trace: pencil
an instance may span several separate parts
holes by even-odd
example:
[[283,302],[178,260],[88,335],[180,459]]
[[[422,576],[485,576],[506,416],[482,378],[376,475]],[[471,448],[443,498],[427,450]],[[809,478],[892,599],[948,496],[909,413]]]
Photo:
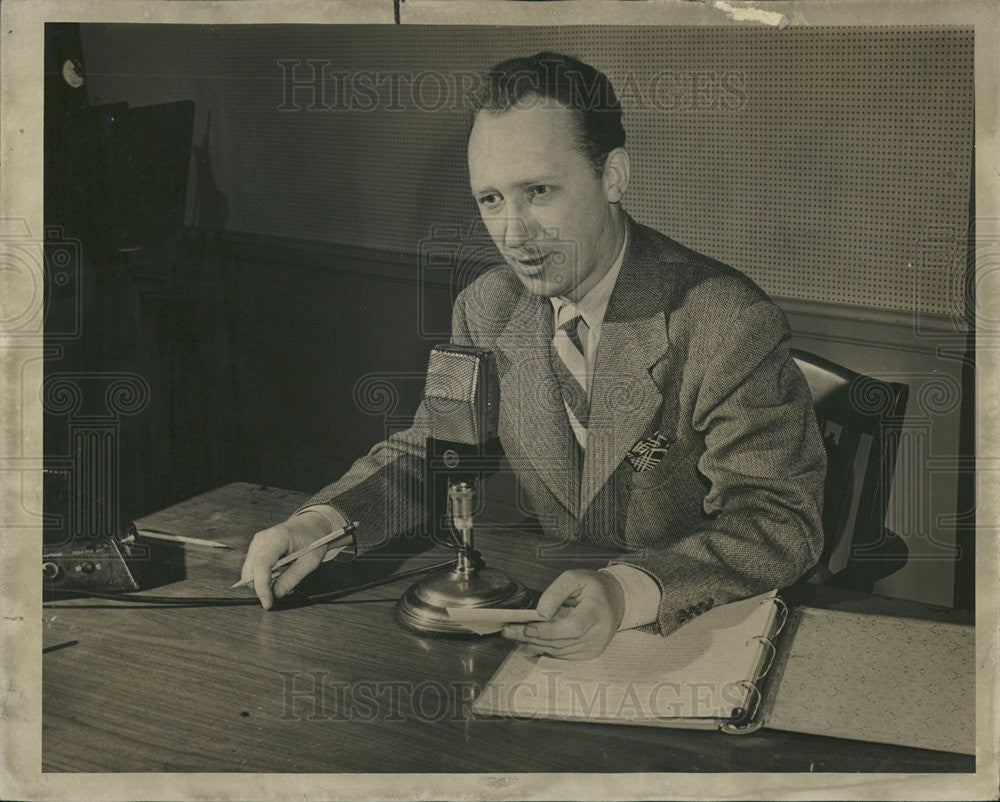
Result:
[[[272,568],[272,579],[279,569],[289,564],[305,554],[323,546],[328,545],[341,538],[350,539],[350,534],[359,524],[355,521],[320,538],[303,548],[289,554],[279,560]],[[232,584],[229,589],[233,589],[252,584],[253,580],[249,579]]]
[[220,548],[229,549],[233,546],[220,542],[191,537],[172,534],[155,530],[141,529],[136,529],[137,534],[143,537],[173,542],[178,542],[214,548]]

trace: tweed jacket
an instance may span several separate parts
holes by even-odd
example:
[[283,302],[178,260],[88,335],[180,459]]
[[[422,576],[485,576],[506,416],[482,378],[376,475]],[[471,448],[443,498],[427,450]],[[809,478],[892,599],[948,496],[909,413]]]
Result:
[[[555,539],[554,557],[580,539],[610,547],[618,554],[612,562],[634,565],[655,577],[662,591],[657,626],[664,635],[710,607],[793,583],[817,561],[822,549],[821,508],[826,459],[806,382],[789,355],[789,329],[783,314],[757,286],[739,272],[692,251],[627,217],[629,232],[622,267],[607,308],[592,379],[590,418],[581,477],[574,456],[575,442],[550,361],[553,311],[549,299],[530,294],[505,264],[487,271],[460,294],[454,305],[452,342],[493,350],[500,388],[499,437],[538,523]],[[420,523],[424,514],[422,479],[426,415],[421,407],[412,428],[385,441],[355,463],[342,479],[319,492],[307,504],[330,504],[360,524],[357,537],[360,552]],[[638,471],[626,456],[640,441],[658,435],[658,462]]]

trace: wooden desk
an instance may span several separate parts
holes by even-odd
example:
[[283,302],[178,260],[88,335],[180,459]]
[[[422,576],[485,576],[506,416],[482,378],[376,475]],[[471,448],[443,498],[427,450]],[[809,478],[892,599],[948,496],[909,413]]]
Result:
[[[56,602],[44,608],[43,771],[218,772],[730,772],[734,771],[973,772],[974,757],[765,730],[744,737],[698,731],[546,721],[476,719],[467,712],[467,699],[492,676],[511,645],[498,637],[467,641],[425,639],[399,629],[392,617],[392,605],[411,579],[327,603],[265,612],[258,607],[162,608],[80,598]],[[284,519],[306,495],[237,482],[140,520],[140,526],[216,539],[242,548],[255,531]],[[538,590],[568,564],[559,556],[537,559],[540,538],[500,526],[480,531],[478,545],[489,563],[505,569]],[[185,579],[143,592],[179,596],[249,596],[249,590],[225,590],[238,576],[244,549],[216,550],[188,546],[183,552]],[[443,559],[442,551],[402,559],[374,558],[324,568],[325,589]],[[881,603],[898,616],[906,603],[870,598],[865,606],[875,612]],[[571,564],[601,566],[605,560],[593,555]],[[836,606],[838,598],[829,594],[823,605]],[[936,613],[912,605],[912,614]]]

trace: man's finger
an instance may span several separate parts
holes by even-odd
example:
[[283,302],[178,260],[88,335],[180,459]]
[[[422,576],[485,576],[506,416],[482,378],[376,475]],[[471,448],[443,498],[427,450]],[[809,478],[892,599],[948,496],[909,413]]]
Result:
[[549,639],[526,635],[524,631],[524,625],[506,625],[501,633],[504,638],[525,644],[552,645],[566,645],[577,642],[579,638],[573,637],[568,637],[556,639]]
[[271,584],[271,571],[276,560],[267,555],[254,556],[251,567],[251,574],[255,592],[259,599],[263,608],[268,611],[273,605],[274,598]]
[[575,641],[584,636],[596,624],[596,619],[578,614],[568,614],[549,621],[513,626],[521,626],[520,632],[516,633],[520,641],[532,643],[548,643],[562,641]]
[[305,554],[290,565],[283,572],[274,582],[273,593],[275,597],[282,598],[296,586],[300,581],[317,567],[322,559],[322,549],[317,549],[316,552]]
[[261,532],[256,534],[251,542],[241,568],[240,583],[246,583],[252,581],[253,577],[253,568],[255,561],[260,560],[260,553],[264,548],[262,544]]
[[240,583],[246,583],[252,580],[252,572],[249,558],[245,559],[241,568]]
[[[536,606],[538,613],[545,618],[552,618],[562,605],[573,606],[577,595],[582,591],[584,584],[581,577],[572,571],[566,571],[559,575],[542,593]],[[568,600],[575,600],[568,604]]]

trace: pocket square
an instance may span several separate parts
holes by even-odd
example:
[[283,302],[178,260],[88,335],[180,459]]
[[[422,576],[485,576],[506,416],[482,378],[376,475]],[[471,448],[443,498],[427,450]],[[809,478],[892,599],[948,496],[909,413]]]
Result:
[[649,437],[639,441],[626,453],[626,458],[636,473],[646,471],[658,464],[665,456],[669,447],[667,437],[658,431]]

